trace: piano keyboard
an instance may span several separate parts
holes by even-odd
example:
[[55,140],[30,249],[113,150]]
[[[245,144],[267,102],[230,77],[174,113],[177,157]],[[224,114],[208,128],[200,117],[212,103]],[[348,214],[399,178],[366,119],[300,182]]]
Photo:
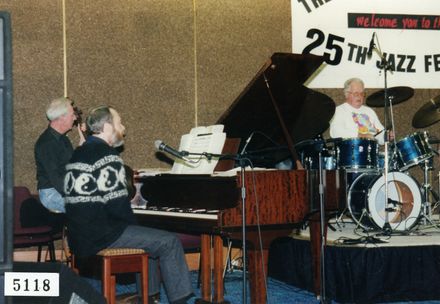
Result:
[[133,212],[136,214],[150,215],[159,216],[177,217],[184,218],[198,219],[211,220],[218,220],[218,210],[194,209],[167,208],[165,207],[157,208],[153,207],[146,209],[137,209],[133,208]]

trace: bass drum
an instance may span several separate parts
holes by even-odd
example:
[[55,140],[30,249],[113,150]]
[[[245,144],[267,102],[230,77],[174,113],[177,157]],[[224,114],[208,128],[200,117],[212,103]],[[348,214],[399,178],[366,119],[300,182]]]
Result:
[[385,204],[385,180],[384,175],[376,172],[369,172],[358,176],[350,187],[348,195],[348,205],[351,216],[355,222],[364,228],[382,229],[384,225],[386,216],[385,207],[388,207],[388,221],[392,230],[397,230],[401,231],[409,229],[417,223],[421,210],[422,199],[420,189],[418,184],[413,178],[406,174],[401,172],[389,172],[387,176],[388,188],[388,204]]

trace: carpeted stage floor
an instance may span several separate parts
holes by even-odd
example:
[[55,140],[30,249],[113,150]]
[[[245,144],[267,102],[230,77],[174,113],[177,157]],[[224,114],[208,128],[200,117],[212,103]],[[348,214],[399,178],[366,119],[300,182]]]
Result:
[[[305,304],[320,303],[316,296],[310,292],[290,285],[272,278],[268,278],[268,304],[281,304],[300,303]],[[243,303],[242,298],[242,272],[236,270],[232,273],[228,274],[225,280],[225,300],[226,300],[233,304]],[[118,294],[133,293],[136,289],[135,284],[122,285],[118,283]],[[192,279],[195,290],[196,297],[192,298],[188,303],[194,303],[195,299],[200,296],[200,290],[196,288],[197,276],[197,272],[192,272]],[[432,300],[430,301],[408,301],[392,302],[396,304],[401,303],[418,303],[429,304],[440,303],[440,301]],[[98,280],[87,279],[96,289],[100,291],[100,281]],[[165,304],[168,303],[164,290],[162,288],[161,295],[161,303]],[[337,303],[339,302],[333,301],[331,303]],[[251,303],[249,299],[247,303]]]
[[[440,227],[421,222],[409,230],[394,231],[389,235],[384,235],[383,229],[363,229],[345,217],[343,222],[338,224],[333,222],[334,231],[329,229],[327,238],[328,242],[325,251],[326,297],[340,303],[364,303],[406,302],[426,301],[422,303],[440,303]],[[269,274],[272,278],[308,291],[312,290],[311,264],[309,234],[307,229],[292,234],[292,237],[277,240],[272,244],[269,262]],[[434,223],[440,222],[433,218]]]
[[[367,233],[357,228],[351,221],[346,220],[342,225],[333,225],[337,231],[329,230],[326,251],[326,298],[334,303],[440,303],[440,228],[421,225],[409,231],[394,232],[389,236],[378,236],[379,231],[371,231]],[[268,298],[268,303],[320,303],[312,291],[310,251],[307,229],[292,235],[275,241],[271,249],[269,259]],[[225,277],[225,299],[233,303],[242,303],[242,271],[234,270]],[[135,284],[126,285],[118,284],[118,294],[135,292]],[[190,302],[201,295],[196,287],[197,273],[192,271],[192,278],[196,296]],[[100,287],[99,280],[88,280],[98,291]],[[163,289],[160,303],[168,303]]]

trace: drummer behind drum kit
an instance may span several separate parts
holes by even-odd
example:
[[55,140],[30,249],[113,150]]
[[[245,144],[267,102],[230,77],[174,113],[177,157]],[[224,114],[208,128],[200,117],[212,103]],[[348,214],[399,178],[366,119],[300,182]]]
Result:
[[[357,225],[366,230],[381,230],[387,222],[392,230],[401,231],[409,230],[421,221],[431,223],[431,204],[429,200],[430,192],[437,201],[439,196],[431,189],[428,179],[428,171],[432,169],[433,156],[439,154],[431,148],[429,135],[427,131],[414,133],[392,143],[388,153],[388,174],[385,180],[384,161],[385,155],[379,151],[377,140],[365,138],[341,138],[325,140],[321,138],[304,141],[296,145],[303,164],[306,169],[319,169],[319,156],[324,170],[342,169],[346,171],[347,181],[347,206],[351,217]],[[440,95],[420,108],[415,115],[412,123],[414,128],[425,128],[440,121],[440,114],[437,110],[440,105]],[[406,87],[397,87],[388,89],[392,105],[402,102],[413,96],[413,89]],[[408,169],[418,165],[424,170],[424,178],[422,186],[409,174]],[[383,99],[383,90],[373,94],[367,98],[367,105],[374,107],[380,107]],[[388,189],[384,189],[386,180],[388,184]]]

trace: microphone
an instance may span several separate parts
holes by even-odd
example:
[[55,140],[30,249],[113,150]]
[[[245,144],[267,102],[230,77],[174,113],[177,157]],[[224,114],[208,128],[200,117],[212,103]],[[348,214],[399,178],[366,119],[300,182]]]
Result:
[[369,45],[369,47],[367,53],[367,57],[370,58],[372,57],[372,53],[375,46],[374,40],[375,36],[375,32],[374,31]]
[[403,203],[399,201],[398,201],[388,198],[388,204],[390,204],[394,205],[395,208],[398,204],[399,205],[403,206]]
[[256,132],[252,132],[248,138],[247,139],[244,146],[243,147],[240,153],[239,153],[240,155],[245,154],[243,153],[247,150],[246,149],[252,138],[255,133]]
[[156,140],[155,142],[155,146],[157,150],[166,152],[175,157],[186,161],[190,161],[185,157],[184,157],[183,153],[176,150],[167,145],[162,141],[160,140]]
[[[398,201],[388,198],[388,202],[387,206],[388,205],[385,209],[385,211],[390,212],[396,212],[397,210],[396,208],[398,205],[403,206],[403,203],[399,201]],[[394,206],[391,206],[392,205]]]

